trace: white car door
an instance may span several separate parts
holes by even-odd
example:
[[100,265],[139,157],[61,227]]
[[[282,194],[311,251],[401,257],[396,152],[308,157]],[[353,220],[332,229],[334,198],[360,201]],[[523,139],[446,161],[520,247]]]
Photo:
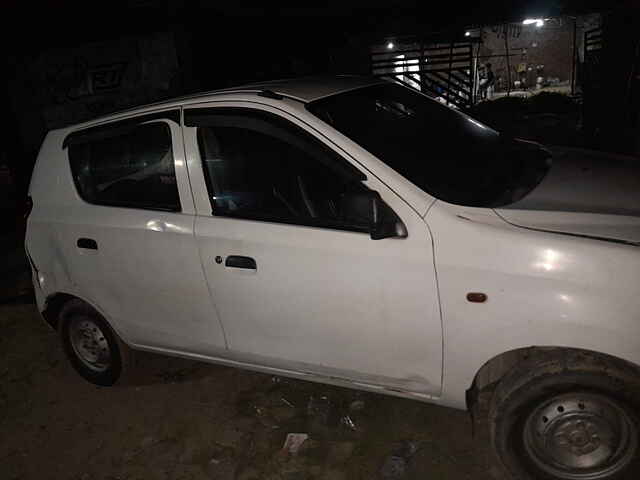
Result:
[[[373,175],[365,175],[294,118],[277,110],[255,104],[257,109],[234,107],[193,108],[185,110],[185,138],[192,188],[207,188],[206,204],[199,206],[195,229],[200,255],[212,294],[226,333],[230,353],[243,361],[348,380],[405,391],[436,395],[440,394],[442,366],[442,335],[431,240],[428,228],[417,213]],[[372,240],[367,225],[342,219],[340,200],[346,192],[375,189],[406,226],[408,237]],[[198,182],[198,175],[204,175],[206,182]]]
[[63,166],[61,181],[68,182],[67,192],[72,196],[65,208],[57,208],[53,221],[56,226],[59,248],[72,278],[81,295],[103,312],[127,341],[140,346],[184,352],[215,355],[227,349],[220,323],[212,306],[193,231],[194,209],[184,158],[184,150],[178,109],[128,119],[74,132],[67,138],[68,164]]

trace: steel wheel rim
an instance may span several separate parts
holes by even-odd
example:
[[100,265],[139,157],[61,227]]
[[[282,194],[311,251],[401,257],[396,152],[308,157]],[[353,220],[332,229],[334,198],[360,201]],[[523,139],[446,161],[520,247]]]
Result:
[[100,372],[106,371],[111,366],[111,350],[103,331],[91,318],[82,316],[72,319],[69,328],[70,343],[77,358],[87,367],[93,371]]
[[600,480],[609,478],[624,469],[632,460],[638,447],[638,428],[624,408],[613,400],[599,394],[583,393],[570,393],[556,396],[534,408],[525,421],[523,436],[525,451],[536,466],[543,471],[560,479],[573,480]]

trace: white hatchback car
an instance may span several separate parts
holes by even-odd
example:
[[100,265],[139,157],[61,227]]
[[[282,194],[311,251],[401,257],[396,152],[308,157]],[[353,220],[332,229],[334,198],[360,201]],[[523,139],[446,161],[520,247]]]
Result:
[[639,464],[640,341],[640,168],[630,163],[613,164],[586,157],[579,162],[555,158],[537,144],[508,138],[467,116],[400,85],[372,78],[336,77],[273,82],[219,91],[152,105],[47,133],[29,186],[32,203],[26,239],[39,309],[48,323],[60,332],[63,346],[75,369],[90,382],[110,386],[121,376],[129,349],[152,351],[470,409],[477,405],[480,392],[492,391],[487,411],[492,442],[503,469],[515,478],[596,480],[630,477]]

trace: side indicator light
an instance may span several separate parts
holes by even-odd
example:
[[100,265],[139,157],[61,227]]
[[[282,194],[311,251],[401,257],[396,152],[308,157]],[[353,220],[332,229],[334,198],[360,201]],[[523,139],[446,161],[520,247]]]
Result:
[[469,302],[476,303],[482,303],[486,302],[487,298],[488,298],[486,294],[477,292],[470,292],[472,293],[468,293],[466,298]]

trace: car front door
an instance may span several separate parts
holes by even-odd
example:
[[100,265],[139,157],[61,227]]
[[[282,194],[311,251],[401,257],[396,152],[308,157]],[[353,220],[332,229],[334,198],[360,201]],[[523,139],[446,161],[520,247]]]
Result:
[[[203,174],[208,197],[199,205],[195,228],[200,254],[211,292],[224,327],[231,354],[247,362],[430,395],[438,395],[441,387],[442,334],[430,233],[419,215],[390,189],[372,175],[365,175],[318,136],[304,129],[296,119],[263,106],[255,109],[234,107],[185,109],[185,140],[193,188],[198,188],[198,176]],[[346,194],[374,189],[405,224],[408,237],[372,240],[367,224],[345,219],[342,202]]]

